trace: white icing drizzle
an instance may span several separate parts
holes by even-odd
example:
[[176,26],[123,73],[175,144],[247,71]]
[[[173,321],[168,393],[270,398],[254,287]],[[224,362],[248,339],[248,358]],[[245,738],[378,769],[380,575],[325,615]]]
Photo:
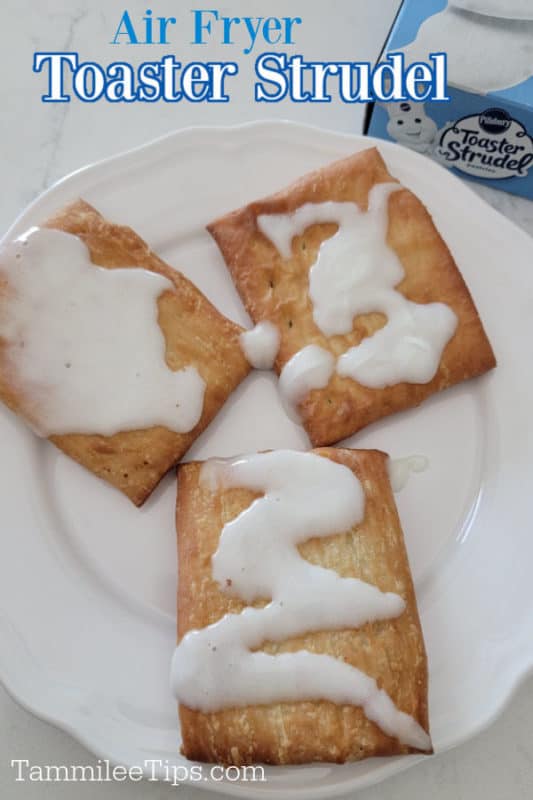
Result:
[[389,475],[391,486],[394,492],[399,492],[407,485],[409,478],[412,473],[420,473],[426,471],[429,466],[429,460],[426,456],[420,455],[412,455],[407,457],[395,459],[389,459],[388,466]]
[[4,357],[15,384],[22,394],[23,409],[36,433],[42,436],[54,434],[81,433],[112,435],[118,432],[161,425],[175,432],[186,432],[195,427],[202,413],[205,384],[195,367],[189,366],[174,373],[165,363],[165,340],[158,323],[157,297],[174,286],[166,277],[138,268],[103,269],[91,263],[88,249],[80,238],[57,230],[34,228],[18,239],[3,246],[0,251],[0,281],[5,279],[7,296],[0,309],[0,337],[5,343]]
[[261,215],[258,219],[259,228],[272,242],[284,258],[290,257],[292,239],[313,225],[328,222],[338,225],[338,231],[322,242],[315,262],[309,270],[309,296],[313,305],[313,317],[316,324],[327,337],[351,332],[354,316],[380,310],[393,314],[399,301],[396,296],[403,297],[391,289],[401,281],[404,275],[402,266],[396,254],[386,242],[388,221],[387,204],[390,194],[403,188],[397,183],[382,183],[374,186],[369,194],[367,211],[362,211],[354,202],[341,202],[307,203],[289,215]]
[[[309,271],[309,295],[313,305],[313,319],[326,337],[350,333],[354,317],[378,311],[388,317],[385,326],[339,357],[336,372],[372,388],[381,388],[402,382],[427,383],[433,378],[438,368],[443,350],[457,328],[457,317],[447,305],[440,303],[418,304],[410,301],[394,288],[404,279],[404,271],[398,256],[387,243],[388,201],[390,194],[403,188],[397,183],[380,183],[369,192],[368,209],[365,213],[353,202],[329,202],[304,205],[289,215],[262,215],[258,217],[258,227],[272,242],[284,258],[290,258],[292,239],[314,224],[330,222],[338,226],[337,232],[322,242],[315,262]],[[296,354],[286,366],[283,394],[294,402],[302,399],[301,371],[292,363],[307,363]],[[311,384],[309,388],[322,388],[321,384]]]
[[263,370],[272,369],[279,349],[280,337],[278,328],[269,321],[265,320],[258,323],[255,327],[250,330],[243,332],[240,337],[240,344],[246,358],[253,368]]
[[422,305],[404,299],[402,306],[398,311],[389,317],[387,324],[371,336],[362,340],[360,344],[347,350],[338,360],[337,371],[339,375],[351,378],[370,388],[381,388],[403,382],[423,384],[432,380],[438,368],[444,348],[456,329],[457,319],[453,311],[441,302]]
[[336,572],[309,563],[301,557],[296,546],[312,536],[325,537],[350,529],[364,518],[364,494],[361,484],[348,468],[312,453],[279,451],[226,461],[206,462],[201,477],[209,489],[239,487],[265,494],[224,527],[212,563],[213,576],[223,592],[237,595],[248,603],[261,598],[271,600],[264,608],[247,607],[241,614],[229,614],[206,628],[188,632],[177,646],[172,663],[172,688],[180,703],[207,713],[229,707],[320,699],[340,704],[358,705],[386,733],[422,750],[430,747],[429,736],[412,717],[400,711],[372,677],[334,657],[303,651],[273,655],[256,650],[267,641],[278,642],[313,631],[355,628],[371,621],[395,618],[404,612],[405,601],[395,593],[383,593],[375,586],[354,578],[341,578]]
[[289,417],[296,422],[300,421],[298,406],[311,390],[325,388],[335,370],[335,358],[330,352],[317,345],[308,345],[297,352],[285,365],[281,372],[279,382],[279,388],[284,407]]

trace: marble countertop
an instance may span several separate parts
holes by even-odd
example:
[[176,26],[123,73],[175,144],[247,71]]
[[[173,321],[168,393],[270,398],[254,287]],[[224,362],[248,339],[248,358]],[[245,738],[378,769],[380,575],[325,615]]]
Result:
[[[2,191],[0,195],[0,230],[5,230],[21,210],[43,190],[72,170],[135,146],[173,130],[196,124],[232,124],[269,117],[287,118],[345,132],[360,132],[365,108],[341,104],[253,104],[250,91],[253,60],[235,47],[230,55],[238,60],[241,71],[232,102],[225,105],[191,104],[83,104],[76,102],[54,105],[39,102],[44,89],[44,77],[31,74],[33,51],[80,51],[83,57],[107,63],[120,56],[109,43],[125,5],[98,0],[50,0],[44,5],[31,0],[4,0],[1,13],[4,35],[2,57],[4,68],[0,92],[1,108]],[[398,800],[431,795],[434,800],[493,800],[530,798],[533,781],[533,683],[531,679],[522,686],[502,716],[489,729],[456,750],[435,757],[381,785],[358,793],[361,800]],[[268,14],[300,15],[304,21],[299,38],[307,59],[376,60],[400,0],[331,0],[327,5],[310,0],[268,0]],[[0,797],[5,798],[71,798],[73,788],[68,784],[16,783],[11,759],[27,759],[33,764],[91,764],[95,758],[67,735],[26,713],[0,688]],[[83,798],[167,798],[175,790],[162,784],[114,784],[76,784],[76,796]],[[177,16],[175,45],[168,49],[184,61],[199,57],[187,43],[190,25],[189,10],[206,6],[193,0],[185,5],[177,0],[165,0],[157,5],[157,13]],[[488,202],[533,235],[533,203],[487,188],[471,184]],[[138,61],[160,57],[166,51],[160,47],[137,46],[121,52],[120,57]],[[203,791],[180,787],[180,797],[195,800],[214,796]],[[264,0],[247,0],[245,14],[264,14]],[[212,46],[204,59],[230,58],[222,46]],[[148,4],[133,0],[126,7],[140,18]],[[324,35],[325,8],[329,14],[328,33]],[[231,9],[224,3],[225,12],[239,13],[236,3]]]

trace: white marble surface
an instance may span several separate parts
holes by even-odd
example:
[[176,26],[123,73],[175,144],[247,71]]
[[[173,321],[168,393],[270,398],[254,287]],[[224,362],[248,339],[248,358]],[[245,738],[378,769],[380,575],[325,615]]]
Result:
[[[294,104],[254,105],[250,92],[253,57],[241,55],[239,46],[203,48],[202,58],[239,60],[241,73],[232,90],[234,100],[225,106],[201,104],[81,104],[43,105],[40,101],[45,79],[31,73],[32,58],[34,50],[59,51],[78,50],[83,57],[105,62],[126,57],[135,62],[158,57],[168,50],[158,47],[112,48],[109,42],[124,7],[140,16],[149,5],[140,0],[132,0],[127,4],[97,0],[47,0],[46,4],[31,0],[4,0],[0,13],[3,32],[3,80],[0,87],[1,114],[2,191],[0,195],[0,230],[5,230],[14,218],[37,194],[65,174],[81,166],[139,144],[177,128],[195,124],[228,124],[269,117],[283,117],[343,131],[360,131],[364,109],[336,103],[321,105]],[[360,792],[360,800],[398,800],[431,795],[434,800],[492,800],[532,798],[533,781],[533,683],[531,678],[523,685],[503,715],[484,733],[456,750],[435,757],[380,786]],[[330,0],[326,4],[312,0],[249,0],[217,6],[225,13],[299,15],[305,20],[295,38],[308,59],[376,59],[399,0]],[[26,759],[35,764],[91,764],[94,758],[67,735],[23,712],[0,688],[0,798],[68,798],[74,790],[70,784],[16,783],[10,759]],[[169,50],[185,61],[201,57],[189,44],[191,31],[190,8],[207,7],[205,3],[165,0],[151,5],[155,13],[177,16]],[[167,798],[176,790],[161,784],[76,784],[75,793],[82,798]],[[485,199],[533,235],[533,203],[482,187],[475,188]],[[202,800],[213,795],[181,786],[180,795],[188,800]]]

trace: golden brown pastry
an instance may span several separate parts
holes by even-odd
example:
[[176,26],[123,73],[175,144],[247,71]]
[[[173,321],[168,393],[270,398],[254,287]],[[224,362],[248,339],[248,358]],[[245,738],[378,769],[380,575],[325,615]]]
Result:
[[[79,200],[58,213],[46,222],[44,226],[77,235],[88,246],[93,263],[105,268],[138,267],[163,275],[172,282],[175,290],[163,292],[158,301],[158,321],[165,338],[167,366],[174,371],[188,365],[195,366],[206,384],[202,415],[197,425],[188,433],[177,433],[161,427],[124,431],[111,436],[76,433],[50,436],[50,440],[61,450],[124,493],[138,506],[144,502],[168,470],[177,463],[217,413],[228,397],[248,373],[249,367],[238,344],[241,328],[222,316],[190,281],[162,261],[132,229],[109,222],[87,203]],[[5,359],[1,359],[2,345],[0,340],[0,399],[16,412],[21,413],[22,399],[13,381]],[[0,315],[2,297],[0,292]]]
[[[308,203],[351,201],[366,211],[370,190],[377,184],[394,181],[377,149],[371,148],[312,173],[277,194],[250,204],[213,222],[207,227],[219,247],[246,308],[255,323],[268,319],[278,327],[282,339],[275,367],[278,374],[292,357],[308,344],[318,345],[337,357],[383,327],[386,319],[380,312],[355,316],[351,333],[326,337],[315,323],[308,291],[309,270],[316,260],[320,244],[335,233],[338,227],[331,223],[314,224],[292,240],[291,257],[284,260],[273,243],[259,230],[257,219],[262,215],[290,213]],[[410,301],[423,304],[438,302],[447,304],[458,318],[457,330],[444,349],[437,372],[428,383],[398,383],[380,388],[371,388],[335,373],[325,388],[311,390],[299,405],[300,417],[313,445],[326,445],[341,440],[382,417],[419,404],[432,394],[464,380],[481,374],[495,366],[495,358],[468,289],[450,252],[421,201],[406,188],[391,194],[388,203],[388,225],[387,242],[400,259],[406,276],[395,289]]]
[[[272,654],[304,650],[334,656],[374,677],[379,687],[386,691],[400,710],[412,716],[428,732],[427,667],[425,650],[403,536],[389,481],[386,454],[373,450],[325,449],[312,452],[348,467],[362,483],[365,497],[364,520],[352,529],[326,538],[311,538],[299,547],[301,555],[312,563],[334,570],[342,577],[355,577],[377,586],[381,591],[398,593],[405,602],[405,609],[399,617],[365,624],[358,629],[313,632],[281,643],[264,643],[260,649]],[[306,701],[247,706],[206,713],[180,705],[180,715],[184,755],[190,759],[240,765],[253,763],[292,764],[319,761],[343,762],[374,756],[414,752],[367,719],[361,707],[322,701]],[[229,613],[238,614],[246,605],[237,597],[222,592],[212,576],[211,558],[217,549],[222,527],[246,509],[257,495],[241,488],[217,489],[200,480],[201,462],[183,464],[178,471],[177,523],[179,576],[178,601],[178,640],[193,629],[202,629]],[[268,598],[253,604],[260,608]]]

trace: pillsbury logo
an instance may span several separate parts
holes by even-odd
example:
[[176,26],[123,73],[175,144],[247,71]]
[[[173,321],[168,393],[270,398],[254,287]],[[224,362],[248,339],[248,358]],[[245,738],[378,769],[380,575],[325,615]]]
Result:
[[500,179],[512,177],[526,177],[533,162],[533,141],[522,124],[501,108],[488,108],[483,113],[463,118],[445,127],[440,136],[435,155],[447,166],[455,168],[466,174],[486,179]]
[[511,127],[512,119],[508,113],[505,110],[496,108],[489,108],[479,116],[479,124],[482,129],[488,133],[499,134],[506,132]]

